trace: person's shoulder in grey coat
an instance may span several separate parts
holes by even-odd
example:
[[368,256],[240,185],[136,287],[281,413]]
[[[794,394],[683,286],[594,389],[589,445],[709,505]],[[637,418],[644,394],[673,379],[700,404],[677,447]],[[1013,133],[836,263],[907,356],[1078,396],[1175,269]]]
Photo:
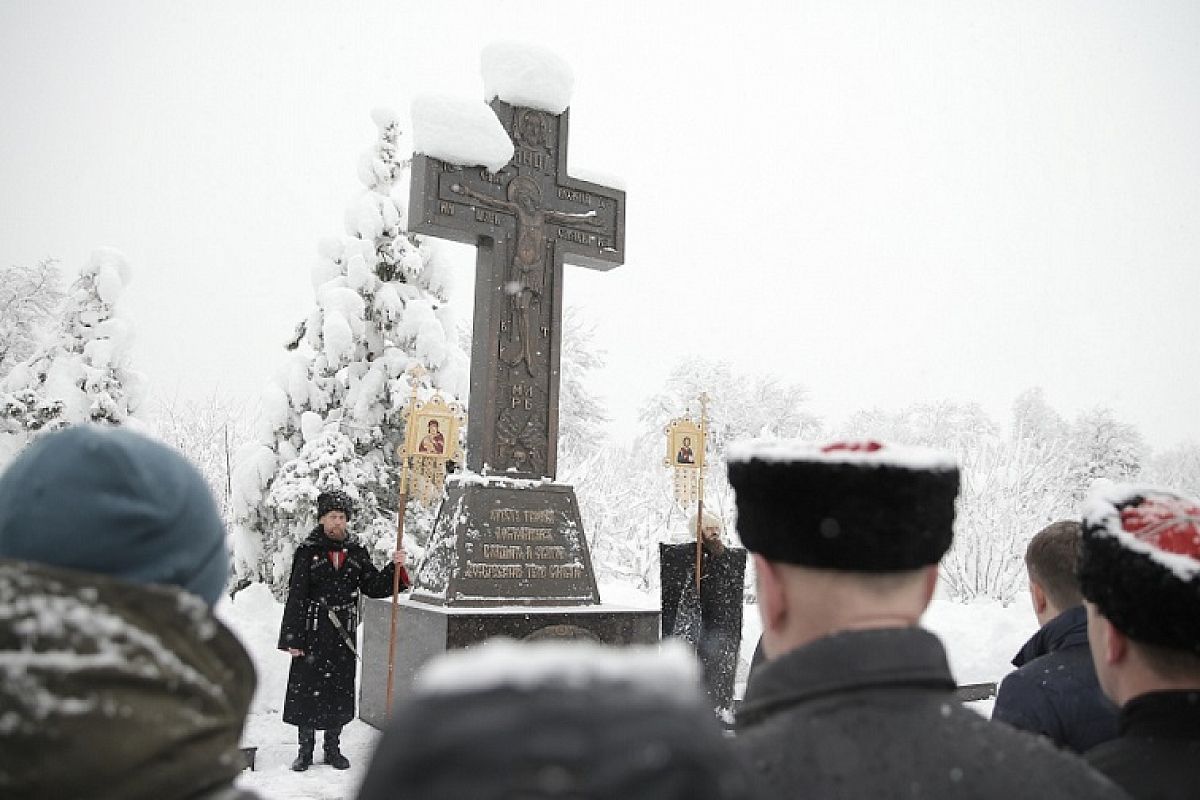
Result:
[[763,664],[756,672],[737,716],[735,746],[782,797],[938,798],[963,797],[1003,800],[1037,797],[1092,800],[1125,796],[1077,757],[1057,749],[1043,739],[986,720],[957,702],[943,647],[934,635],[918,627],[845,632],[827,636]]
[[937,564],[951,546],[959,473],[953,456],[924,449],[869,442],[816,443],[755,440],[730,446],[726,460],[737,503],[739,535],[754,559],[764,662],[754,672],[736,719],[735,746],[780,797],[849,798],[1073,798],[1093,800],[1123,796],[1113,785],[1078,758],[1056,749],[1047,740],[987,721],[960,705],[941,641],[918,625],[933,597],[939,578]]

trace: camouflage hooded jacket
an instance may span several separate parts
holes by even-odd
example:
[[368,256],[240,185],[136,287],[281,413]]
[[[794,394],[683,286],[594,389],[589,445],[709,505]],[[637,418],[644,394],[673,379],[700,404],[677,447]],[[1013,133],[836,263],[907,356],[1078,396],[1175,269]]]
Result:
[[0,558],[0,796],[7,798],[105,798],[169,800],[210,797],[253,797],[231,787],[242,766],[238,745],[256,681],[251,661],[240,643],[199,598],[174,588],[127,583],[98,575]]

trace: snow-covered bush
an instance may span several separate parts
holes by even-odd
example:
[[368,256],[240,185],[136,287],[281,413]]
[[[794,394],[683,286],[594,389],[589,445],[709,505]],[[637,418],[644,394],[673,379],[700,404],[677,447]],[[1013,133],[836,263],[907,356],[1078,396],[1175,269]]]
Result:
[[893,413],[875,410],[856,413],[839,433],[843,436],[934,447],[953,453],[959,461],[961,477],[953,546],[941,562],[941,581],[952,597],[964,601],[982,598],[1011,602],[1027,590],[1024,555],[1029,540],[1042,528],[1057,520],[1078,517],[1078,500],[1095,478],[1127,480],[1139,473],[1144,447],[1135,429],[1116,420],[1107,408],[1087,411],[1070,424],[1046,404],[1040,388],[1025,391],[1014,403],[1011,427],[1006,434],[976,404],[940,403],[914,405]]

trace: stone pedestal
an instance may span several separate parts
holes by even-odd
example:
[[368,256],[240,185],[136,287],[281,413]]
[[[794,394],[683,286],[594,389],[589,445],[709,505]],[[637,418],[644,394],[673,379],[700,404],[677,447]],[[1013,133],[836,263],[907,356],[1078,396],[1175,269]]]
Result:
[[[659,641],[659,610],[608,606],[601,603],[573,488],[554,482],[468,476],[452,478],[412,588],[399,607],[393,681],[393,703],[406,695],[419,668],[429,659],[448,650],[470,646],[497,635],[517,639],[586,639],[617,645],[653,643]],[[386,715],[388,644],[390,638],[391,600],[367,600],[364,605],[362,668],[359,716],[370,724],[380,727]]]
[[[397,639],[393,677],[393,704],[397,703],[409,692],[414,676],[428,660],[449,650],[473,645],[498,635],[527,640],[558,639],[581,639],[596,640],[609,644],[651,644],[659,641],[659,613],[657,609],[637,609],[600,604],[586,607],[462,608],[433,606],[406,598],[402,599],[398,610]],[[387,650],[390,634],[391,600],[366,599],[363,618],[362,676],[358,716],[374,727],[381,728],[386,720]]]
[[544,481],[453,476],[447,483],[447,491],[411,592],[412,599],[434,605],[456,607],[528,606],[533,605],[569,606],[598,604],[599,600],[589,551],[572,486]]

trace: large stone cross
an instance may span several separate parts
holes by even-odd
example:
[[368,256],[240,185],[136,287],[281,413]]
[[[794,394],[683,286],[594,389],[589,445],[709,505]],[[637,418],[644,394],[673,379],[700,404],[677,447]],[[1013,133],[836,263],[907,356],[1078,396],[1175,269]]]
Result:
[[575,493],[568,484],[521,479],[555,477],[560,363],[563,263],[607,270],[623,262],[625,192],[566,176],[568,117],[494,101],[491,106],[516,147],[512,160],[495,174],[478,167],[462,167],[424,156],[414,157],[410,217],[412,231],[474,244],[478,247],[467,465],[476,475],[452,476],[393,640],[390,634],[391,611],[385,600],[365,600],[361,716],[379,728],[386,722],[388,691],[403,696],[426,661],[450,649],[470,646],[496,635],[517,639],[591,639],[609,644],[652,643],[659,638],[659,611],[602,605]]
[[498,99],[490,105],[514,143],[514,157],[495,174],[482,167],[463,167],[418,154],[413,160],[410,230],[477,246],[477,264],[468,430],[467,467],[474,472],[527,478],[556,477],[563,262],[606,271],[624,262],[624,191],[567,176],[568,110],[558,115],[535,109],[513,106]]

